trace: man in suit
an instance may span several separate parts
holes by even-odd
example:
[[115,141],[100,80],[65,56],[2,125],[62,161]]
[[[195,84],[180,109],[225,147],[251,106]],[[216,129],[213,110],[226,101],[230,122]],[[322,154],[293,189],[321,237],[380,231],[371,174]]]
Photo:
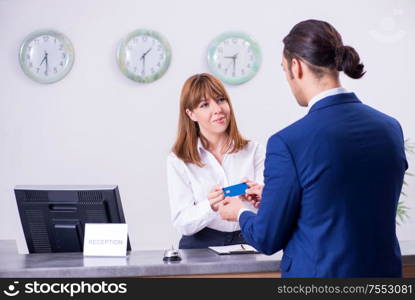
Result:
[[340,34],[329,23],[316,20],[309,20],[298,23],[283,40],[284,46],[282,66],[291,89],[298,103],[309,108],[308,115],[270,137],[267,146],[264,175],[264,187],[248,182],[247,196],[261,201],[257,214],[244,208],[242,200],[237,198],[227,198],[218,210],[222,218],[228,220],[239,220],[243,236],[247,242],[260,251],[270,255],[282,249],[284,253],[280,265],[282,277],[402,277],[401,255],[395,229],[396,211],[407,163],[405,155],[403,134],[399,123],[393,118],[362,103],[355,94],[344,89],[339,82],[339,72],[343,71],[348,76],[357,79],[364,75],[364,67],[355,49],[343,44]]

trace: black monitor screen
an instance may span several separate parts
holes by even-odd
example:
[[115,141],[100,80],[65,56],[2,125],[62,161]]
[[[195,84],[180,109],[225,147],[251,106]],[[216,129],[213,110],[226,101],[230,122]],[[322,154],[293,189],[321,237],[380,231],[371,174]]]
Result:
[[[125,223],[118,187],[114,185],[82,186],[16,186],[14,189],[22,225],[29,253],[72,252],[83,252],[83,247],[85,223]],[[127,251],[131,250],[129,240],[127,240]]]

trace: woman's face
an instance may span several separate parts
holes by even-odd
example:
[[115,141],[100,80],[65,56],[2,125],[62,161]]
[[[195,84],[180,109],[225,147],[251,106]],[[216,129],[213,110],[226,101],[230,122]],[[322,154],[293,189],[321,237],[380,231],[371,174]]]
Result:
[[186,112],[193,121],[198,122],[201,132],[205,136],[211,134],[217,134],[224,133],[229,125],[230,119],[230,107],[228,102],[226,98],[222,97],[215,98],[207,97],[200,102],[197,107],[192,110],[187,109]]

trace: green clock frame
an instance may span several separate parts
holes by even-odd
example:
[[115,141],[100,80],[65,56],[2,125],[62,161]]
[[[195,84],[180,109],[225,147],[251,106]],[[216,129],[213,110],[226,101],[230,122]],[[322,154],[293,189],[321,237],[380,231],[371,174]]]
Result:
[[[207,57],[208,65],[213,74],[219,78],[224,82],[231,85],[238,85],[246,82],[252,79],[258,72],[260,68],[262,61],[262,56],[261,51],[259,46],[249,35],[242,32],[236,31],[229,31],[221,34],[217,37],[209,44]],[[244,76],[233,78],[227,77],[220,73],[215,62],[215,53],[217,48],[220,43],[227,39],[231,39],[232,38],[240,38],[248,42],[253,53],[256,57],[255,61],[252,67],[250,72]]]
[[[24,39],[20,47],[19,54],[19,62],[22,69],[25,74],[30,78],[35,81],[39,83],[48,84],[56,82],[64,78],[71,70],[73,66],[75,57],[75,53],[74,48],[71,42],[67,36],[57,31],[49,29],[43,30],[38,30],[31,33]],[[33,75],[32,71],[27,67],[26,60],[26,50],[29,45],[33,40],[42,35],[47,35],[52,36],[61,41],[64,48],[68,55],[66,60],[65,67],[64,71],[55,76],[45,79],[39,78]]]
[[[159,33],[153,30],[145,29],[138,29],[128,34],[122,41],[118,48],[117,53],[117,63],[122,73],[130,79],[137,82],[144,83],[150,83],[160,78],[165,74],[169,67],[171,60],[171,49],[170,45],[166,39]],[[164,48],[166,52],[165,54],[166,56],[165,62],[158,72],[150,76],[143,78],[140,76],[129,71],[126,65],[126,50],[128,42],[136,37],[146,35],[157,39]]]

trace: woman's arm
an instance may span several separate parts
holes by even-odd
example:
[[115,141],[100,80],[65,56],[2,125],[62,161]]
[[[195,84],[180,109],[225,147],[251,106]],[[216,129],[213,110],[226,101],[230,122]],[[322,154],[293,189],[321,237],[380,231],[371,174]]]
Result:
[[184,162],[177,158],[174,154],[170,154],[167,159],[167,172],[168,190],[172,221],[175,228],[183,235],[191,235],[196,233],[205,227],[216,217],[216,212],[212,210],[210,201],[207,198],[197,202],[192,190],[190,181],[185,171],[185,167]]

